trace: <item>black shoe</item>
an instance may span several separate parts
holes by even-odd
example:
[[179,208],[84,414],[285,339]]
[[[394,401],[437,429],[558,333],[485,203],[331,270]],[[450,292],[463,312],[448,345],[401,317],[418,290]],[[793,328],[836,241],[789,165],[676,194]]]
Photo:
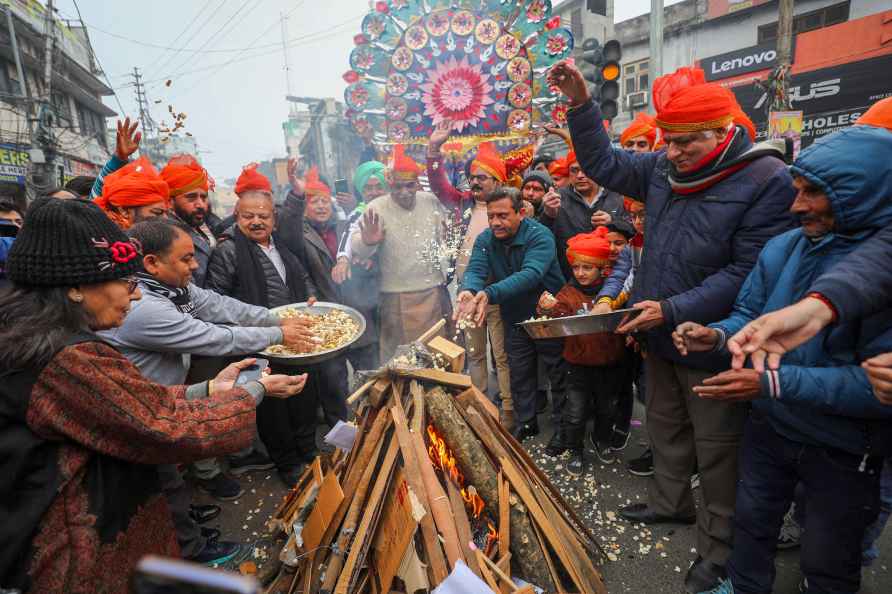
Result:
[[211,528],[201,528],[200,530],[201,536],[208,540],[218,540],[221,534],[220,530]]
[[555,430],[545,450],[547,455],[554,457],[560,456],[569,449],[567,447],[564,443],[562,432],[559,430]]
[[222,501],[229,501],[237,499],[243,495],[244,491],[238,482],[230,478],[224,474],[220,473],[211,479],[202,480],[198,480],[199,487],[216,499]]
[[630,473],[637,476],[647,477],[654,475],[653,460],[653,451],[649,448],[640,456],[632,460],[627,463],[627,468]]
[[187,558],[188,561],[213,566],[218,566],[223,564],[237,556],[241,550],[241,546],[239,543],[227,541],[219,541],[215,539],[209,539],[205,547],[199,554]]
[[204,524],[214,519],[220,515],[221,511],[220,506],[214,505],[198,505],[190,504],[189,517],[198,524]]
[[583,449],[574,449],[576,450],[571,450],[570,459],[567,464],[567,469],[568,473],[574,476],[581,476],[584,472],[584,466]]
[[609,446],[610,446],[611,450],[615,452],[623,451],[627,446],[630,440],[630,432],[621,430],[615,427],[614,427]]
[[266,456],[259,452],[252,450],[250,454],[242,457],[230,457],[229,464],[230,473],[237,476],[254,471],[258,471],[269,470],[275,467],[274,463]]
[[725,567],[706,560],[698,556],[689,569],[685,579],[685,589],[688,594],[697,594],[710,591],[718,587],[723,580],[727,578]]
[[653,524],[664,523],[668,523],[685,524],[690,525],[696,522],[696,516],[685,517],[671,516],[658,514],[654,512],[644,503],[638,503],[619,508],[619,515],[628,521],[635,523]]
[[607,465],[612,464],[616,461],[616,459],[612,452],[611,448],[606,445],[602,445],[596,442],[594,449],[596,456],[600,463]]
[[535,420],[531,422],[521,423],[517,424],[513,433],[513,437],[519,442],[523,442],[525,439],[539,435],[539,429],[538,424]]
[[303,473],[305,466],[302,464],[295,466],[282,468],[278,469],[278,475],[283,484],[288,488],[293,488],[300,478]]

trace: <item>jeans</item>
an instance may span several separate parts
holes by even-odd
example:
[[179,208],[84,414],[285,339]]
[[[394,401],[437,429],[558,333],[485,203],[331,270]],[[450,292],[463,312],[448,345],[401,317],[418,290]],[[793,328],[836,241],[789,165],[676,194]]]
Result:
[[620,395],[626,375],[625,369],[621,366],[587,366],[568,364],[566,402],[562,415],[563,445],[571,449],[582,450],[586,422],[594,413],[594,436],[598,444],[608,444],[612,436]]
[[879,551],[876,542],[882,534],[892,510],[892,458],[886,458],[880,480],[880,504],[878,517],[874,523],[869,526],[865,534],[863,546],[862,565],[869,566],[879,557]]
[[185,481],[177,465],[173,464],[157,465],[158,474],[164,494],[167,499],[177,538],[181,551],[181,555],[186,558],[194,557],[202,552],[206,546],[207,540],[201,533],[200,527],[190,515],[190,506],[192,502],[192,489]]
[[552,340],[533,340],[524,329],[506,321],[504,328],[505,343],[510,369],[510,385],[516,420],[519,423],[531,423],[536,421],[537,355],[541,354],[546,361],[556,362],[561,360],[563,344]]
[[768,593],[772,591],[775,575],[775,560],[777,538],[784,516],[793,500],[797,482],[803,482],[806,508],[801,544],[800,564],[808,593],[854,593],[860,589],[862,544],[867,526],[876,519],[879,506],[879,480],[883,459],[876,457],[866,458],[835,449],[808,445],[785,438],[774,429],[768,419],[754,410],[747,421],[740,450],[734,543],[727,570],[736,593]]

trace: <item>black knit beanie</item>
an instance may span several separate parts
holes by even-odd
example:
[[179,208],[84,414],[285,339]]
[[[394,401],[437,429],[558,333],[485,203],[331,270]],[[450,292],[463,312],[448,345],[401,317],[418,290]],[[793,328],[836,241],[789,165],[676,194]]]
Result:
[[86,200],[74,199],[40,198],[31,205],[7,259],[7,277],[17,284],[46,287],[59,287],[93,284],[126,277],[140,270],[142,266],[137,247],[96,205]]
[[531,170],[524,178],[521,187],[522,188],[530,181],[538,181],[546,191],[554,185],[551,177],[549,173],[538,170]]

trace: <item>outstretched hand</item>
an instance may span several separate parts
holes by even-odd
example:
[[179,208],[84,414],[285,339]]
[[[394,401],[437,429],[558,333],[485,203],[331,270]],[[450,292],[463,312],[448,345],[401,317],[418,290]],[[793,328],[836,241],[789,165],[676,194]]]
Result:
[[136,131],[139,125],[139,121],[135,121],[131,124],[130,118],[126,117],[124,122],[117,120],[117,128],[115,156],[122,161],[127,161],[130,157],[139,147],[142,136],[141,132]]
[[442,146],[452,133],[452,123],[446,120],[442,120],[436,125],[429,139],[429,152],[438,153]]
[[562,60],[555,64],[549,71],[547,77],[547,83],[551,86],[559,88],[562,93],[569,99],[571,106],[575,107],[583,104],[588,101],[591,97],[587,84],[580,70],[573,64],[566,60]]
[[372,210],[366,210],[360,222],[360,226],[361,238],[364,243],[369,246],[376,245],[383,241],[385,235],[385,231],[380,221],[378,214]]
[[288,177],[293,193],[299,196],[303,196],[305,191],[305,186],[303,181],[298,177],[297,172],[298,162],[296,158],[292,157],[288,159],[287,170]]

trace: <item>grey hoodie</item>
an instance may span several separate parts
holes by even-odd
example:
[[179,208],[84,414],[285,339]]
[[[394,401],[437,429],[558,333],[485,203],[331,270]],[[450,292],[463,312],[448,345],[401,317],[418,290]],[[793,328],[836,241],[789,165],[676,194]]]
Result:
[[179,385],[185,382],[190,363],[190,355],[219,356],[241,355],[255,353],[282,341],[283,337],[278,318],[266,308],[249,305],[242,302],[190,284],[189,289],[194,309],[191,314],[181,312],[171,300],[141,282],[142,299],[135,302],[121,327],[100,332],[100,336],[121,351],[147,378],[164,385]]

